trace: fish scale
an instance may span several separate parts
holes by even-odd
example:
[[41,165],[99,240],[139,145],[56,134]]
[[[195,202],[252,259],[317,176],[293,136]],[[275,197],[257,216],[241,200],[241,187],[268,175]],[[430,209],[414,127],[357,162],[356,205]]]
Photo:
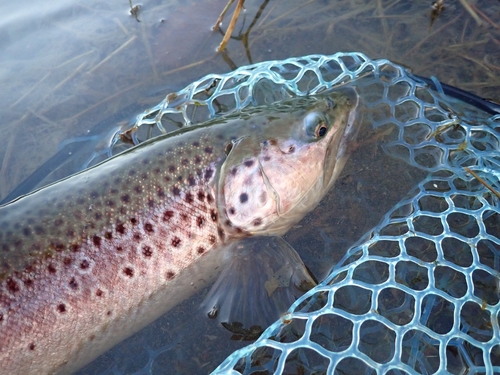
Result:
[[[323,170],[324,156],[347,140],[344,134],[352,108],[346,96],[335,94],[340,104],[334,107],[330,99],[301,98],[267,109],[255,109],[245,121],[236,116],[216,120],[191,130],[185,130],[146,142],[99,165],[32,193],[0,208],[0,362],[2,371],[13,374],[70,373],[155,319],[203,286],[221,263],[224,245],[253,234],[280,234],[301,218],[317,203],[333,180],[323,181],[323,173],[332,177],[336,159],[327,163],[330,170]],[[232,183],[229,189],[226,172],[237,169],[240,176],[252,186],[262,185],[274,192],[268,181],[275,179],[271,162],[272,158],[294,166],[289,172],[303,177],[306,171],[315,175],[309,180],[285,176],[300,182],[290,195],[267,194],[267,199],[276,203],[260,202],[261,197]],[[234,225],[226,211],[226,203],[235,201],[235,196],[240,202],[237,211],[243,208],[256,215],[245,228]],[[255,169],[255,159],[264,143],[261,137],[272,137],[274,146],[267,146],[261,168]],[[315,128],[331,129],[321,143],[314,134]],[[280,148],[289,138],[296,139],[297,151]],[[290,212],[280,212],[278,198]],[[313,121],[303,119],[313,110]],[[267,209],[260,215],[260,206]],[[245,190],[245,199],[240,198]]]

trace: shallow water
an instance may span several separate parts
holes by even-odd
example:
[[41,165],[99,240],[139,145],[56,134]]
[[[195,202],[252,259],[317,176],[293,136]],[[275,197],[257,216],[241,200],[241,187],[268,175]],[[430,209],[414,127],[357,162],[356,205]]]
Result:
[[[68,160],[74,162],[52,176],[55,180],[78,170],[96,150],[105,150],[112,132],[130,125],[135,115],[156,104],[168,93],[179,89],[208,73],[223,73],[248,63],[316,53],[332,54],[338,51],[360,51],[372,58],[384,57],[411,67],[416,73],[425,76],[436,75],[440,80],[488,97],[497,96],[500,38],[499,29],[483,18],[481,27],[459,4],[446,4],[445,12],[430,25],[430,5],[406,1],[246,1],[246,10],[238,24],[225,54],[216,54],[215,49],[223,36],[210,30],[226,1],[151,1],[142,3],[136,20],[130,15],[128,1],[94,1],[83,4],[71,1],[1,4],[0,36],[1,132],[4,146],[0,148],[0,198],[5,196],[51,157],[58,155],[42,174]],[[356,150],[333,190],[316,210],[286,236],[316,276],[321,279],[348,248],[373,226],[423,176],[404,163],[388,158],[375,143],[368,143]],[[148,359],[157,357],[151,365],[152,373],[207,373],[236,348],[246,344],[229,340],[230,334],[205,317],[197,308],[207,291],[203,291],[84,369],[80,373],[132,373],[148,369]],[[494,22],[498,21],[498,14],[481,1],[475,5]],[[57,154],[59,145],[64,141],[76,146],[65,154]],[[243,35],[251,27],[246,47]],[[259,8],[263,8],[262,14],[252,25]]]

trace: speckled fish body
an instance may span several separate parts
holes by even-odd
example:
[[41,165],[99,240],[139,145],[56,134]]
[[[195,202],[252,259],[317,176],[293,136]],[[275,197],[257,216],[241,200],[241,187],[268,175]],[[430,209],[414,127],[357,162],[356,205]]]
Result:
[[13,374],[71,373],[126,337],[144,326],[194,292],[195,286],[219,265],[218,249],[238,239],[257,234],[282,234],[316,205],[329,187],[343,164],[343,153],[351,130],[354,105],[343,94],[331,93],[324,97],[298,98],[265,108],[257,108],[192,129],[147,142],[93,168],[41,189],[0,208],[0,373]]

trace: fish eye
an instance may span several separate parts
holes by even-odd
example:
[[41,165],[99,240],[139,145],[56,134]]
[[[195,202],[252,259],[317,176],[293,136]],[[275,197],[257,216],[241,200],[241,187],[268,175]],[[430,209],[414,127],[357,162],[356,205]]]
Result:
[[326,134],[328,129],[328,125],[326,119],[321,115],[315,112],[307,114],[304,120],[304,126],[305,124],[307,134],[312,137],[317,138],[323,138]]

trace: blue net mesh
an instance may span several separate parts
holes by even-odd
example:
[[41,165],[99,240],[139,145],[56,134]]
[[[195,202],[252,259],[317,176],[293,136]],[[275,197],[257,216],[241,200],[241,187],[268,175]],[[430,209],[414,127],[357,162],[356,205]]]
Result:
[[[315,55],[261,63],[241,68],[226,75],[209,75],[168,97],[157,106],[139,116],[129,135],[136,144],[143,129],[167,132],[180,126],[188,126],[247,107],[269,103],[293,96],[313,95],[336,87],[353,86],[362,98],[364,121],[384,135],[383,148],[388,154],[429,173],[422,181],[384,217],[381,223],[352,247],[324,281],[297,301],[281,319],[266,330],[256,342],[234,353],[215,370],[214,374],[289,374],[337,373],[342,374],[374,374],[487,373],[500,372],[500,295],[499,291],[500,251],[500,155],[499,151],[500,115],[493,115],[445,94],[438,84],[436,91],[401,67],[386,60],[372,60],[359,53],[341,53],[330,56]],[[116,136],[112,146],[120,144]]]

